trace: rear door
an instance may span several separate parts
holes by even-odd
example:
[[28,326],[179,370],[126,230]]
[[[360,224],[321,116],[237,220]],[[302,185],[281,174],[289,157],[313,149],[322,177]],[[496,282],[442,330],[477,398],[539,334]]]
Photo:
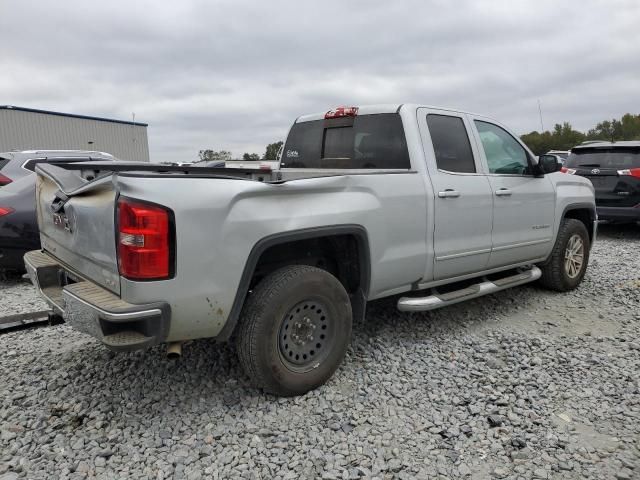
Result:
[[417,114],[429,176],[433,187],[435,204],[434,233],[433,241],[435,258],[433,270],[435,280],[449,278],[483,270],[487,265],[491,250],[492,206],[492,194],[490,185],[479,161],[475,145],[470,139],[468,121],[465,115],[454,112],[423,108],[418,108]]
[[547,255],[552,247],[555,210],[555,188],[547,176],[537,177],[533,175],[530,155],[521,143],[503,127],[486,119],[473,117],[474,131],[487,169],[493,203],[492,251],[488,266],[494,268],[540,258]]

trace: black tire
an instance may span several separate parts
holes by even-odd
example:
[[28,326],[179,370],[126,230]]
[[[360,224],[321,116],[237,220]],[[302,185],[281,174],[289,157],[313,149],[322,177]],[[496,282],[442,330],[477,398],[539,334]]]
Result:
[[[545,287],[552,290],[563,292],[575,289],[581,282],[585,274],[588,265],[590,248],[590,241],[588,232],[584,224],[578,220],[569,218],[563,220],[560,226],[557,238],[551,256],[545,264],[540,266],[542,273],[540,283]],[[566,258],[565,257],[569,243],[577,235],[582,243],[582,263],[578,271],[569,269],[566,265]]]
[[352,323],[352,311],[348,294],[338,279],[325,270],[300,264],[282,268],[265,277],[252,291],[245,304],[237,339],[238,353],[243,368],[254,384],[268,392],[281,396],[291,396],[303,394],[323,384],[331,377],[342,361],[350,342]]

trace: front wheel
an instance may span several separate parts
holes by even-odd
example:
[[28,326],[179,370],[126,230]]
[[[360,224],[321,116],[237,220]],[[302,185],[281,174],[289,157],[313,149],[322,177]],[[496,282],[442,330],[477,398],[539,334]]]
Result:
[[303,394],[325,383],[339,366],[345,356],[350,340],[352,324],[352,312],[348,294],[338,279],[326,271],[311,266],[295,265],[282,268],[265,277],[253,290],[246,302],[238,337],[238,355],[245,371],[256,385],[266,391],[277,395],[288,396]]
[[550,289],[563,292],[575,289],[581,282],[586,272],[589,259],[590,247],[590,239],[586,228],[581,221],[571,218],[562,220],[552,254],[546,264],[541,266],[542,274],[540,281],[542,285]]

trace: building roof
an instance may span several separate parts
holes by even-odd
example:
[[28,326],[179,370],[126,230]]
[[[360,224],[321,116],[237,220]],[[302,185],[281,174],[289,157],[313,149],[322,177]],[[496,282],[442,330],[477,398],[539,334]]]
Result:
[[124,124],[147,127],[148,123],[143,123],[121,120],[99,117],[82,115],[36,109],[7,105],[0,105],[0,110],[13,110],[27,112],[36,113],[82,119],[115,123]]

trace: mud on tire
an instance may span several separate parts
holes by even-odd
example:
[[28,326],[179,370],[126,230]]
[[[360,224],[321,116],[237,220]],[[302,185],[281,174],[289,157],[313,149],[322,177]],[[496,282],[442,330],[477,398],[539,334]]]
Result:
[[237,338],[237,349],[241,364],[254,384],[268,392],[282,396],[290,396],[303,394],[325,383],[333,374],[343,360],[350,341],[352,322],[352,311],[348,294],[338,279],[326,271],[315,267],[300,265],[294,265],[282,268],[265,277],[253,290],[246,301]]

